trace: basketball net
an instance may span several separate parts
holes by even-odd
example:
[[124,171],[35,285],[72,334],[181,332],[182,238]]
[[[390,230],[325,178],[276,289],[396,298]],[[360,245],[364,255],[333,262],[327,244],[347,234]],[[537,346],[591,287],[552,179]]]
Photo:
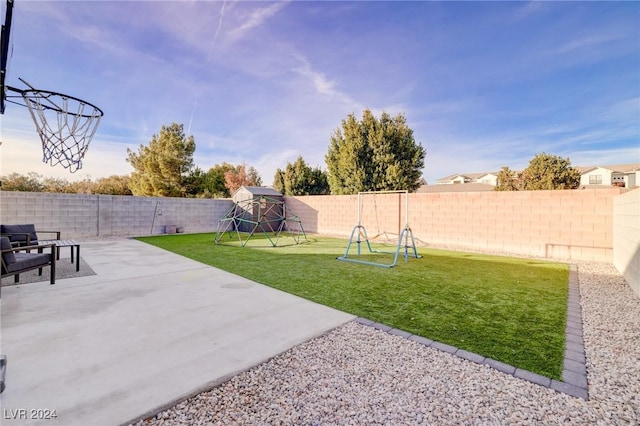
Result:
[[70,96],[48,91],[35,89],[22,90],[22,96],[34,122],[42,142],[43,156],[43,162],[48,162],[52,166],[59,164],[69,169],[72,173],[82,168],[82,160],[96,131],[103,113],[99,108],[83,100]]

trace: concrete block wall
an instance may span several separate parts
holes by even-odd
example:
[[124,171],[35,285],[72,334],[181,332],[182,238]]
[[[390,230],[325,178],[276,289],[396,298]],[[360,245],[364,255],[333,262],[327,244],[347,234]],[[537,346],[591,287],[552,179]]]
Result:
[[[0,219],[3,224],[14,224],[35,223],[36,229],[61,231],[63,238],[76,238],[98,235],[98,219],[97,215],[98,201],[98,195],[42,193],[3,191],[0,194]],[[45,233],[44,238],[52,236]]]
[[290,210],[299,217],[303,225],[305,231],[311,233],[319,233],[327,235],[348,236],[354,226],[357,222],[357,214],[356,210],[357,196],[353,195],[346,195],[342,196],[307,196],[285,197],[285,203]]
[[613,242],[614,246],[613,259],[613,264],[624,277],[627,282],[639,297],[640,295],[640,188],[618,196],[614,199]]
[[63,238],[84,238],[102,236],[137,236],[163,233],[168,225],[182,227],[185,232],[216,232],[217,222],[233,204],[230,199],[198,199],[72,194],[62,194],[0,191],[0,221],[7,224],[34,223],[37,229],[46,230],[60,230]]
[[[631,223],[636,219],[627,212],[637,208],[637,190],[623,196],[620,188],[592,190],[556,191],[422,193],[409,195],[409,224],[419,244],[457,246],[468,249],[496,250],[509,253],[563,259],[614,261],[614,201],[621,197],[617,208],[621,216],[617,225],[619,251],[615,261],[633,274],[634,266],[624,266],[626,253],[635,248],[637,257],[637,239],[628,242],[625,236],[635,236]],[[182,227],[185,232],[213,232],[217,230],[217,222],[232,205],[229,199],[198,199],[37,193],[2,191],[0,195],[0,222],[5,223],[34,223],[38,229],[63,231],[63,239],[102,236],[136,236],[162,233],[168,225]],[[348,237],[358,221],[358,196],[317,196],[285,197],[288,207],[299,216],[306,232]],[[405,195],[383,194],[363,197],[361,221],[371,238],[385,232],[395,238],[405,223]]]
[[498,192],[419,194],[412,195],[410,203],[410,223],[417,237],[429,243],[453,245],[552,258],[611,261],[613,249],[612,233],[613,197],[620,194],[620,189],[606,190]]
[[[516,254],[562,259],[593,260],[611,262],[613,257],[613,199],[623,193],[620,188],[611,189],[554,191],[417,193],[409,195],[408,221],[416,239],[425,244],[456,246],[472,249],[495,250]],[[301,219],[306,231],[330,235],[349,236],[358,218],[358,196],[320,196],[286,197],[287,204]],[[361,221],[370,237],[383,232],[396,233],[404,226],[405,218],[404,201],[396,194],[379,195],[363,197]]]

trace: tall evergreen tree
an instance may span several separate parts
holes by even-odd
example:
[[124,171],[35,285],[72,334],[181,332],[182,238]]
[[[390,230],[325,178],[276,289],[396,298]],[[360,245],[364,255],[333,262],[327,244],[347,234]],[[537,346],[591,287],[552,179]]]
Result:
[[279,167],[274,174],[273,184],[273,188],[279,192],[285,195],[288,195],[286,194],[285,183],[285,171],[281,170]]
[[183,179],[183,183],[185,190],[185,194],[187,197],[198,198],[214,198],[212,190],[213,185],[212,182],[212,176],[208,173],[204,172],[200,167],[194,167]]
[[311,169],[300,155],[294,163],[288,163],[284,171],[277,168],[274,178],[274,188],[286,195],[322,195],[331,193],[328,183],[326,174],[318,167]]
[[186,138],[182,124],[174,123],[168,126],[163,125],[158,135],[154,134],[149,146],[140,145],[138,154],[128,149],[128,161],[135,170],[131,175],[130,182],[130,189],[134,195],[151,196],[161,196],[182,197],[186,196],[185,177],[193,166],[193,154],[196,147],[193,135]]
[[330,147],[325,158],[328,170],[328,180],[332,194],[354,194],[361,191],[401,190],[415,191],[420,185],[420,179],[426,153],[421,144],[415,142],[412,130],[407,126],[405,117],[401,114],[392,117],[384,111],[378,120],[368,109],[363,112],[362,120],[358,121],[352,113],[341,122],[341,127],[337,129],[331,137]]
[[315,167],[310,170],[310,174],[308,180],[307,187],[307,191],[309,195],[327,195],[331,193],[330,188],[328,181],[328,177],[326,172],[319,167]]

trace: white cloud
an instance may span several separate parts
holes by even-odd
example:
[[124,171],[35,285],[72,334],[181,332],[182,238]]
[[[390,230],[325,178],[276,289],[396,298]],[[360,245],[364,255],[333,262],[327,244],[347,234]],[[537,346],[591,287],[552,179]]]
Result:
[[540,14],[546,10],[543,2],[538,0],[528,1],[518,8],[513,15],[513,19],[516,21],[529,18]]
[[619,34],[610,34],[607,33],[603,34],[591,34],[570,40],[560,45],[552,51],[554,54],[563,55],[576,51],[590,49],[607,44],[614,41],[624,38]]
[[333,89],[334,85],[334,82],[328,81],[322,73],[315,72],[307,65],[303,68],[296,68],[293,70],[304,76],[310,78],[315,88],[320,94],[330,96],[334,96],[337,92]]
[[615,148],[604,151],[600,150],[577,150],[570,155],[571,163],[574,166],[585,166],[610,165],[636,163],[640,163],[640,146],[633,148]]
[[308,60],[299,54],[295,54],[296,58],[301,62],[301,66],[293,68],[293,71],[302,77],[306,81],[310,82],[315,91],[319,94],[326,97],[331,101],[335,101],[343,104],[356,106],[358,104],[346,94],[337,90],[335,81],[328,79],[324,73],[314,70]]
[[287,5],[290,1],[281,1],[272,4],[266,7],[261,7],[251,11],[239,25],[229,32],[229,37],[233,40],[237,40],[242,38],[251,30],[261,25],[267,20],[278,13],[281,9]]

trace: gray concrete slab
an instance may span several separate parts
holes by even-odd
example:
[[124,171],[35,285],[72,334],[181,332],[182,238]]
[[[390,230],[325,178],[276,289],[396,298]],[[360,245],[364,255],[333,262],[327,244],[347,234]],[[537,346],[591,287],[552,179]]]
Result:
[[56,284],[40,283],[2,288],[2,352],[8,356],[7,388],[1,396],[3,425],[43,424],[36,410],[55,410],[56,418],[45,421],[49,425],[115,425],[122,424],[197,392],[211,387],[238,373],[355,318],[351,315],[296,297],[134,240],[117,240],[82,243],[82,256],[96,272],[95,276],[58,280]]

